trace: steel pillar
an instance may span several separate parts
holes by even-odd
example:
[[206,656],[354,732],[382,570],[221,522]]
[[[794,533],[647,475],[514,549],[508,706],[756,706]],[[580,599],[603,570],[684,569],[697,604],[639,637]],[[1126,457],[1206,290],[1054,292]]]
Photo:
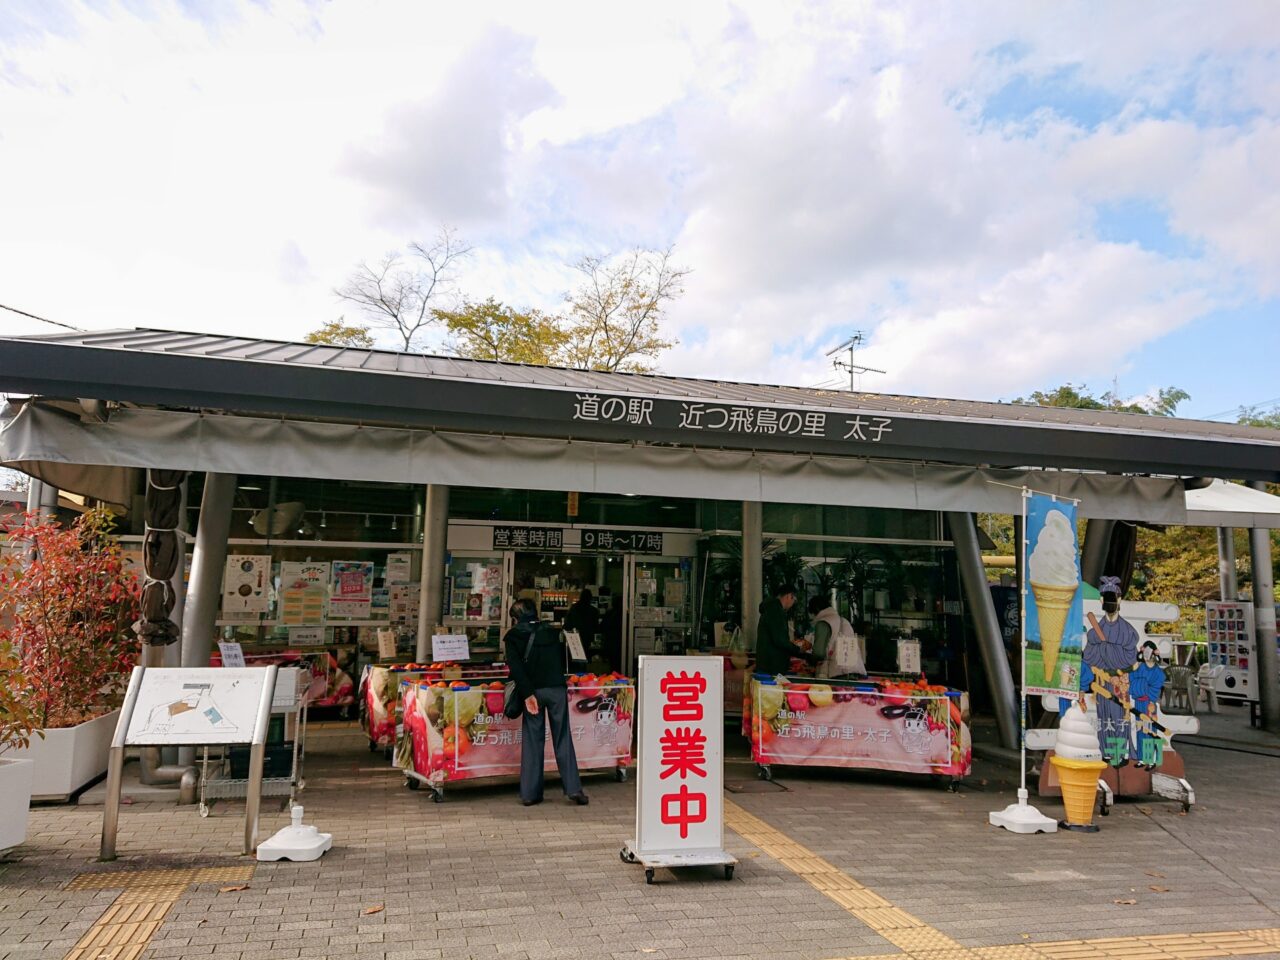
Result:
[[741,600],[742,604],[741,627],[746,649],[754,651],[760,605],[763,601],[763,503],[743,500],[742,509],[742,541]]
[[958,566],[969,608],[972,613],[979,649],[993,700],[998,728],[1003,746],[1010,749],[1019,749],[1019,712],[1016,692],[993,599],[988,585],[978,542],[976,523],[972,513],[950,511],[947,515],[957,555]]
[[429,662],[431,658],[431,637],[441,621],[444,601],[443,594],[445,556],[447,545],[450,488],[446,485],[428,484],[425,492],[424,527],[418,632],[415,658],[419,662]]
[[182,616],[181,665],[187,667],[208,667],[214,639],[231,524],[232,509],[237,477],[230,474],[206,473],[200,512],[193,551],[191,574]]
[[1095,519],[1087,520],[1084,541],[1081,553],[1081,577],[1084,582],[1096,587],[1101,576],[1111,571],[1104,570],[1115,525],[1115,520]]
[[[1280,657],[1277,650],[1277,629],[1270,529],[1254,527],[1250,531],[1250,549],[1257,650],[1256,650],[1259,704],[1263,728],[1273,732],[1280,731]],[[1249,484],[1255,489],[1266,491],[1266,483],[1255,481]]]
[[1237,601],[1239,592],[1234,537],[1234,528],[1221,527],[1217,529],[1219,589],[1220,599],[1224,601]]

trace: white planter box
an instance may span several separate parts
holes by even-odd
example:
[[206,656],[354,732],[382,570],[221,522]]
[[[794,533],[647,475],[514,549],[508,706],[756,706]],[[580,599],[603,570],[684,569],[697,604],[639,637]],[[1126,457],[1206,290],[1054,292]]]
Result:
[[32,789],[33,763],[26,759],[12,759],[7,756],[0,759],[0,851],[22,844],[26,839],[29,808]]
[[65,800],[106,772],[109,750],[120,712],[116,710],[75,727],[45,730],[43,739],[33,734],[29,747],[24,750],[11,751],[8,756],[33,760],[34,770],[31,796],[33,800]]

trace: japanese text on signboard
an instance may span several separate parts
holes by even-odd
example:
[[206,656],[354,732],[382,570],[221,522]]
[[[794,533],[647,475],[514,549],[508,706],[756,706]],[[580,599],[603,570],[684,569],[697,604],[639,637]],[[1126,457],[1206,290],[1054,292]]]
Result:
[[664,542],[662,534],[637,530],[595,530],[583,529],[581,536],[581,549],[585,552],[606,552],[662,554]]
[[563,549],[563,529],[554,527],[496,526],[492,528],[492,549],[520,549],[558,551]]
[[707,679],[699,671],[667,671],[660,682],[659,688],[662,695],[662,725],[660,737],[660,781],[671,779],[660,799],[659,818],[664,825],[677,827],[681,840],[688,838],[690,825],[705,823],[708,814],[706,752],[707,737],[704,731],[704,703],[707,686]]
[[613,423],[637,426],[671,427],[686,432],[756,435],[778,435],[850,442],[880,443],[894,430],[892,417],[834,412],[789,410],[770,407],[694,402],[669,403],[660,411],[652,399],[616,397],[594,393],[579,393],[575,395],[573,420],[594,423]]

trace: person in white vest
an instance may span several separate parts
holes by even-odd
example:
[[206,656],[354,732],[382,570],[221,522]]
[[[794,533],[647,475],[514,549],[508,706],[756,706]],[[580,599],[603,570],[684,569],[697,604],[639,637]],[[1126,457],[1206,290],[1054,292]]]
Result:
[[818,668],[818,675],[824,677],[834,677],[848,675],[865,675],[865,641],[857,635],[849,621],[841,616],[831,604],[828,597],[816,596],[809,601],[808,607],[810,614],[814,619],[814,635],[813,652],[821,658]]

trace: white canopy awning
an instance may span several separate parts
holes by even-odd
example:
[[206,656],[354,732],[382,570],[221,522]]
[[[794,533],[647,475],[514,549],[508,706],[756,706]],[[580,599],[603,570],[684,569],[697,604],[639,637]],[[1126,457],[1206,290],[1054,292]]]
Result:
[[1209,486],[1186,491],[1187,525],[1200,526],[1280,529],[1280,498],[1250,487],[1215,479]]
[[[1182,483],[1172,478],[1136,477],[1054,470],[1012,470],[915,462],[754,452],[750,451],[486,435],[337,423],[142,409],[116,409],[107,422],[92,422],[35,403],[0,417],[0,462],[21,463],[27,471],[52,483],[89,480],[90,471],[67,471],[63,465],[121,468],[155,467],[227,473],[336,478],[384,482],[654,495],[671,497],[968,512],[1017,513],[1021,508],[1020,486],[1080,500],[1085,517],[1169,524],[1187,523]],[[100,493],[69,485],[62,488],[100,497]]]

